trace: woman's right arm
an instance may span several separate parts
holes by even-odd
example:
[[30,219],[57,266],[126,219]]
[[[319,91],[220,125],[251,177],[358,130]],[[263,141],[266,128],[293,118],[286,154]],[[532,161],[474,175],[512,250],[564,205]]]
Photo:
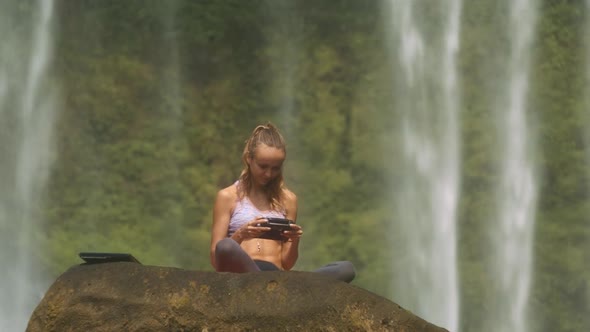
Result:
[[[216,269],[215,254],[215,247],[219,241],[227,237],[228,230],[231,214],[232,205],[235,200],[235,198],[230,191],[230,187],[218,191],[213,210],[213,223],[211,233],[210,260],[212,266]],[[239,243],[242,242],[238,235],[234,234],[233,238]]]

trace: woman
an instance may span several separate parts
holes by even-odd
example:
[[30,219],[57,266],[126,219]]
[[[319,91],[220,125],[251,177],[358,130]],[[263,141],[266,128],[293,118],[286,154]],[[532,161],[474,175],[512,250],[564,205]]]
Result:
[[[298,248],[300,239],[303,233],[301,226],[295,223],[297,216],[297,196],[285,187],[282,174],[282,167],[286,157],[286,149],[283,137],[274,125],[268,123],[256,127],[246,142],[242,156],[243,168],[239,180],[230,186],[219,191],[216,198],[213,213],[213,221],[210,258],[213,266],[218,272],[248,272],[274,270],[291,270],[298,258]],[[350,262],[334,262],[315,271],[322,273],[329,274],[341,280],[349,282],[355,277],[354,268]],[[269,216],[289,219],[293,222],[289,230],[275,231],[263,225]]]

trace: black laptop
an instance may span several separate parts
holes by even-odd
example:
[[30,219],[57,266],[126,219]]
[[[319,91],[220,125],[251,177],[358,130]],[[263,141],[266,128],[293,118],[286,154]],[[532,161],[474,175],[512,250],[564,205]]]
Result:
[[88,264],[106,263],[117,262],[132,262],[141,264],[132,254],[126,253],[115,253],[93,252],[80,252],[78,256]]

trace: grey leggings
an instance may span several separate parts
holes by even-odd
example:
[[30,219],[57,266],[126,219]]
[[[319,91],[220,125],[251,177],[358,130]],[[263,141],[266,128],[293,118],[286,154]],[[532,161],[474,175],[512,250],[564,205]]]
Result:
[[[249,272],[254,272],[266,270],[276,270],[267,264],[273,263],[252,260],[248,254],[243,250],[237,242],[229,238],[225,238],[217,243],[216,247],[215,256],[216,264],[218,272],[234,272],[238,273]],[[313,271],[319,273],[330,276],[341,281],[350,282],[355,278],[356,274],[355,269],[352,263],[348,261],[335,261],[327,264]]]

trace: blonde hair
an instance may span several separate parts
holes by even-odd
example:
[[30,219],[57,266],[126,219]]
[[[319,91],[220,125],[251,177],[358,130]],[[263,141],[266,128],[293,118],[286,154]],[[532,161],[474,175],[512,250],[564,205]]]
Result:
[[[248,195],[252,187],[252,179],[248,162],[248,158],[253,158],[257,147],[261,144],[281,150],[286,154],[286,145],[284,140],[277,127],[269,122],[263,125],[258,125],[253,131],[250,137],[245,141],[245,145],[242,156],[243,169],[239,178],[238,193],[238,197],[241,199]],[[284,210],[283,201],[283,196],[284,182],[283,177],[282,172],[266,186],[266,193],[272,209],[277,211]]]

